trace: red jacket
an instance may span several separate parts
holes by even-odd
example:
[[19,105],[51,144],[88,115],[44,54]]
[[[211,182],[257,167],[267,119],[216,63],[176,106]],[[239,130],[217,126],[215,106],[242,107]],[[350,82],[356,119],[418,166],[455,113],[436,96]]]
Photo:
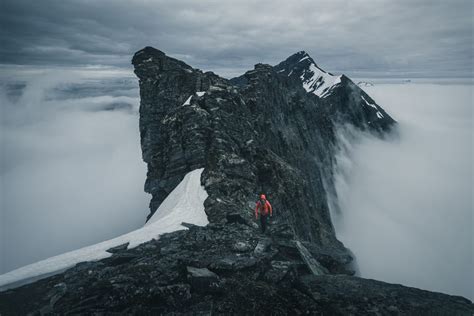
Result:
[[257,201],[255,210],[255,214],[256,220],[258,217],[259,212],[262,215],[268,215],[269,212],[271,217],[272,215],[272,207],[269,201],[267,200],[266,199],[262,206],[261,200]]

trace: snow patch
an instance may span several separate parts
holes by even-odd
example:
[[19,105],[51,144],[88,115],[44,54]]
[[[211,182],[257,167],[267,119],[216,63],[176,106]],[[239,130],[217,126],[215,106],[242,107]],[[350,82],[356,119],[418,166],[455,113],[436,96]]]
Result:
[[309,59],[309,56],[306,56],[301,59],[298,61],[300,62],[304,60]]
[[145,225],[144,227],[148,227],[154,225],[158,222],[161,226],[171,228],[174,230],[183,229],[182,222],[190,223],[201,226],[205,226],[209,223],[205,212],[203,204],[208,195],[201,185],[200,180],[203,169],[196,169],[186,175],[180,183],[167,197],[161,204],[154,214]]
[[200,179],[204,168],[200,168],[189,172],[173,191],[166,198],[155,213],[143,227],[134,231],[100,243],[75,250],[34,263],[6,273],[0,276],[0,289],[1,291],[11,288],[17,287],[60,272],[75,265],[80,262],[100,260],[112,256],[106,250],[129,242],[128,249],[133,248],[143,243],[159,237],[159,235],[188,228],[181,225],[182,221],[200,226],[204,226],[209,223],[204,208],[204,202],[208,195],[201,183]]
[[369,102],[365,99],[363,95],[361,95],[361,97],[365,102],[367,105],[373,108],[378,110],[378,109],[375,104],[373,104]]
[[190,101],[191,101],[192,96],[193,95],[189,96],[187,100],[184,102],[182,106],[190,105]]
[[341,77],[343,76],[337,76],[332,85],[327,88],[321,93],[321,97],[324,98],[331,94],[332,91],[334,87],[335,87],[341,83]]
[[[318,67],[313,63],[311,63],[308,68],[301,74],[300,78],[302,82],[304,88],[307,92],[312,93],[322,98],[329,95],[333,87],[340,83],[341,83],[341,76],[335,76],[328,73],[324,71]],[[307,74],[311,74],[308,78]]]
[[196,92],[196,96],[197,94],[200,98],[201,97],[207,92],[203,91],[198,91],[200,92]]

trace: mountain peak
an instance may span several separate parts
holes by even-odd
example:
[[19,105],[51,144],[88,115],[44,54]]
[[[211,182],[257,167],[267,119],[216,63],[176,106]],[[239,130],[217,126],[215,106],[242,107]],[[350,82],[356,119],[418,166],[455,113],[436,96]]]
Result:
[[187,72],[192,72],[195,70],[184,62],[168,56],[162,51],[151,46],[147,46],[140,50],[135,53],[132,59],[132,63],[135,68],[134,73],[140,78],[147,77],[149,73],[153,73],[154,75],[158,75],[159,73],[165,71],[172,70]]
[[302,50],[292,55],[308,56],[310,55],[306,52],[307,51]]
[[287,58],[284,62],[295,65],[301,62],[302,62],[305,64],[311,63],[315,63],[313,59],[311,57],[306,51],[302,50],[293,54]]
[[286,59],[286,60],[275,66],[275,70],[281,75],[285,75],[289,77],[298,77],[307,93],[312,93],[322,98],[328,96],[336,85],[340,84],[341,80],[341,76],[336,76],[321,69],[314,61],[309,54],[304,51],[299,51]]

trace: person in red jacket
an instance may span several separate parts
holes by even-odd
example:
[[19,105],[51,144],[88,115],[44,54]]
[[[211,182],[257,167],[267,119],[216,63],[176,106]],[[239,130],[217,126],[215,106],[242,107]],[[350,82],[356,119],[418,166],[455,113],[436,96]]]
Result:
[[259,201],[257,201],[255,211],[255,216],[257,220],[258,218],[259,213],[260,215],[261,227],[262,233],[265,233],[267,222],[267,220],[268,216],[272,217],[272,207],[270,203],[266,198],[265,194],[261,194],[260,197]]

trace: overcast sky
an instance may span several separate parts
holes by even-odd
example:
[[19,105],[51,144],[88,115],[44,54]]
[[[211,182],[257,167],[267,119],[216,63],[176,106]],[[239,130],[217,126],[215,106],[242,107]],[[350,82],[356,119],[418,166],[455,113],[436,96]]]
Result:
[[228,1],[218,0],[181,1],[119,0],[44,0],[40,1],[2,0],[0,11],[0,63],[42,66],[67,66],[100,65],[130,67],[130,60],[134,52],[145,46],[153,46],[198,68],[214,71],[226,77],[239,74],[260,62],[275,64],[297,51],[306,50],[323,69],[334,72],[343,72],[353,76],[438,76],[473,77],[473,0],[433,0],[399,1],[385,0],[309,1],[251,0]]

